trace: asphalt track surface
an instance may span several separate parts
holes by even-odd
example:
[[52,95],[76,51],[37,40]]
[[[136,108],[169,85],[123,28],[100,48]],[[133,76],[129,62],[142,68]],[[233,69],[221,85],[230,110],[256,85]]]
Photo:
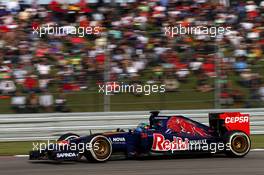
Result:
[[260,152],[251,152],[244,158],[227,158],[223,156],[219,156],[210,158],[184,158],[149,160],[115,160],[104,163],[91,163],[83,161],[82,162],[66,163],[60,163],[42,162],[32,163],[27,160],[27,158],[9,157],[0,157],[0,174],[3,175],[51,175],[113,175],[179,175],[218,175],[264,175],[264,151]]

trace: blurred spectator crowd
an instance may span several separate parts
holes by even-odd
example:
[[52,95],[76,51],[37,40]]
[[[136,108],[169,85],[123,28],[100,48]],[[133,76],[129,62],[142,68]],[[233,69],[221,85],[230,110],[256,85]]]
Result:
[[[105,4],[101,1],[93,4],[87,3],[83,0],[75,4],[68,4],[53,0],[47,5],[40,5],[34,0],[31,5],[20,4],[13,0],[0,4],[0,90],[3,98],[12,96],[11,103],[14,110],[18,112],[37,112],[41,107],[47,111],[56,111],[67,112],[65,92],[79,91],[92,88],[96,83],[104,82],[104,72],[108,71],[110,81],[117,81],[124,80],[133,82],[138,81],[143,77],[150,83],[165,83],[167,91],[177,91],[182,84],[195,81],[193,89],[205,93],[217,89],[212,81],[217,77],[221,87],[220,102],[224,105],[231,105],[244,99],[250,99],[244,104],[248,107],[253,106],[252,101],[264,101],[263,67],[264,37],[264,1],[232,1],[229,7],[220,4],[216,1],[202,0],[136,0],[129,2]],[[41,38],[33,33],[33,29],[47,25],[74,26],[78,27],[99,26],[101,30],[99,35],[87,35],[83,38],[72,35],[46,35]],[[164,27],[169,26],[175,26],[180,25],[185,26],[214,26],[231,27],[231,31],[227,33],[213,37],[206,35],[180,35],[170,38],[164,34]],[[248,97],[237,86],[249,89]],[[106,70],[105,62],[109,58],[109,70]],[[189,77],[195,77],[190,81]]]

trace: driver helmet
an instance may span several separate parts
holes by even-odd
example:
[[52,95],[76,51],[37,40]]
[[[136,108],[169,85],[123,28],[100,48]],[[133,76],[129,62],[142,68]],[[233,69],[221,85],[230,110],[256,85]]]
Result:
[[143,132],[141,131],[145,130],[149,129],[149,125],[146,123],[140,123],[136,129],[136,131]]

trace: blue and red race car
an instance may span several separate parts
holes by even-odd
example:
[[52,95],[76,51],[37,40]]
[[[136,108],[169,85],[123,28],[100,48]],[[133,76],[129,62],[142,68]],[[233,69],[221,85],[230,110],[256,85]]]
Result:
[[170,116],[160,116],[158,111],[152,111],[149,119],[149,123],[140,123],[137,128],[126,132],[119,129],[114,132],[109,132],[99,133],[81,137],[77,134],[69,133],[62,135],[55,144],[50,144],[44,149],[35,150],[30,152],[29,160],[52,160],[61,161],[68,160],[73,161],[78,160],[83,157],[83,156],[89,160],[99,162],[105,162],[114,154],[123,154],[128,158],[134,158],[148,156],[160,156],[165,155],[169,157],[172,156],[176,156],[183,153],[190,154],[200,153],[204,154],[208,154],[224,153],[229,156],[234,157],[243,157],[250,151],[251,145],[250,136],[249,115],[236,112],[212,113],[209,114],[209,126],[200,123],[180,115]]

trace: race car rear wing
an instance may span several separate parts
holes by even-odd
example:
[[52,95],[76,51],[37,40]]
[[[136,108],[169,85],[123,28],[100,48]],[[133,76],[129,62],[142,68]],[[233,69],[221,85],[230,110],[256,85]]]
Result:
[[225,132],[230,131],[236,130],[237,131],[241,131],[247,134],[248,135],[250,135],[250,127],[249,114],[242,114],[239,112],[227,112],[223,113],[210,113],[209,116],[209,122],[210,128],[217,132],[220,136],[224,134]]

